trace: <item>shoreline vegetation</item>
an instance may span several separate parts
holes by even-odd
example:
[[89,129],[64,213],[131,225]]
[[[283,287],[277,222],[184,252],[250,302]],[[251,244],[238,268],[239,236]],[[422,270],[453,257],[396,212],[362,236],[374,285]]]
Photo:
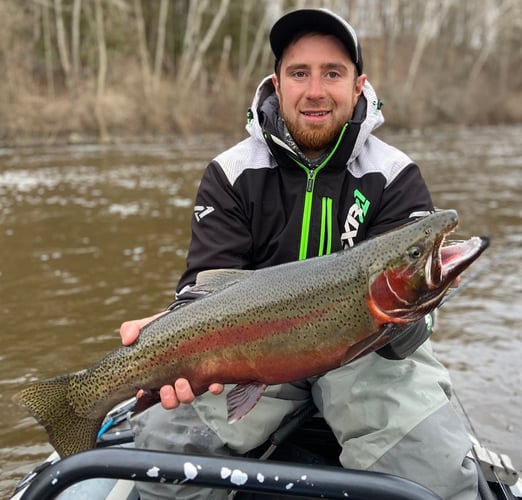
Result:
[[275,0],[0,0],[0,144],[111,142],[167,140],[171,136],[214,131],[234,138],[243,135],[246,112],[258,81],[274,69],[268,41],[268,29],[281,13],[296,7],[326,6],[344,16],[358,31],[363,49],[364,69],[384,104],[383,112],[389,127],[422,128],[437,125],[477,125],[522,123],[522,3],[518,0],[365,0],[306,2]]

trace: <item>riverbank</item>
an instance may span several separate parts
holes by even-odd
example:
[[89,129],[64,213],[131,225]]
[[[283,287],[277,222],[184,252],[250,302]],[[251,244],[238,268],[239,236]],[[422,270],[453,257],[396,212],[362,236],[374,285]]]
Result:
[[[58,0],[51,2],[0,2],[0,144],[44,143],[119,142],[138,137],[143,141],[217,131],[232,138],[242,136],[248,106],[258,81],[273,70],[273,57],[266,39],[271,25],[283,11],[297,6],[294,1],[249,2],[238,0],[195,2],[164,0],[154,2]],[[363,49],[364,70],[383,103],[388,127],[419,128],[449,124],[466,126],[522,123],[522,77],[519,70],[522,60],[519,22],[522,14],[522,4],[516,0],[502,1],[502,8],[486,0],[440,4],[438,0],[419,2],[400,0],[380,9],[372,2],[321,1],[344,16],[357,28]]]
[[[178,95],[173,82],[165,81],[154,95],[147,97],[140,91],[140,86],[125,81],[109,87],[101,100],[101,111],[97,109],[95,92],[92,85],[87,81],[75,95],[64,91],[51,96],[43,94],[36,89],[4,93],[0,100],[0,144],[15,146],[27,144],[55,144],[149,142],[162,142],[172,140],[173,136],[186,136],[196,133],[219,133],[236,139],[243,136],[247,110],[250,97],[246,91],[238,95],[238,83],[230,79],[218,83],[213,89],[193,90],[185,95]],[[433,95],[429,98],[424,91],[425,86],[421,81],[414,91],[408,107],[401,105],[400,91],[379,93],[383,97],[386,126],[395,128],[422,129],[440,125],[458,125],[467,126],[522,123],[522,92],[513,92],[502,99],[493,97],[488,99],[478,93],[473,105],[459,104],[459,90],[447,89],[441,92],[445,97]],[[100,124],[100,113],[103,113],[103,128]],[[468,101],[472,98],[464,96],[460,101]],[[249,89],[256,88],[253,82]]]

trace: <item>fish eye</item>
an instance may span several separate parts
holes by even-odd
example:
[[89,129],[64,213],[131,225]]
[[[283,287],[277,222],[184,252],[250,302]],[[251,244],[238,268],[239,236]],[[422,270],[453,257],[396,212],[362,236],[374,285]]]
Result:
[[417,246],[413,246],[408,249],[408,253],[409,257],[413,259],[417,259],[421,258],[423,254],[422,249],[421,247]]

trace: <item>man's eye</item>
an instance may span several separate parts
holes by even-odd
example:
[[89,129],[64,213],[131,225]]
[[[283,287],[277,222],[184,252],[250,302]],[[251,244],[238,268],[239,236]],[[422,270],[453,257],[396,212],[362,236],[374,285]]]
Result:
[[330,79],[335,79],[339,77],[340,76],[338,72],[332,71],[331,71],[327,73],[327,77]]

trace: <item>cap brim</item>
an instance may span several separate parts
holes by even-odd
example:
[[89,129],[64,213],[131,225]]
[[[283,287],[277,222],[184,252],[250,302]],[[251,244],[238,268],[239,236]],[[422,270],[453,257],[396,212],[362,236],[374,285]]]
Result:
[[322,9],[302,9],[290,12],[279,19],[273,26],[270,32],[270,42],[272,50],[276,60],[281,59],[284,51],[290,42],[298,33],[305,32],[317,32],[334,35],[343,42],[346,47],[351,58],[360,73],[362,69],[360,53],[360,49],[357,42],[350,33],[347,24],[340,18],[334,14]]

